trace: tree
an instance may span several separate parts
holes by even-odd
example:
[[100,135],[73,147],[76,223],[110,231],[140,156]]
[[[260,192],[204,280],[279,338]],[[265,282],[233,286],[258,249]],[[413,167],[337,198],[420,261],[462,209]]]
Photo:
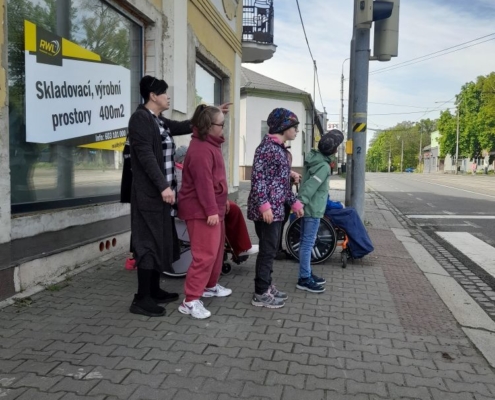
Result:
[[88,11],[88,16],[83,17],[81,25],[86,37],[79,42],[82,46],[100,55],[104,58],[117,64],[130,69],[130,57],[131,31],[130,27],[126,25],[123,18],[119,15],[107,5],[99,1],[89,0],[85,0],[82,5],[82,9]]
[[[367,154],[367,166],[368,170],[376,170],[384,172],[388,171],[389,153],[392,163],[392,170],[400,170],[401,158],[403,169],[417,166],[421,138],[420,127],[420,123],[405,121],[393,127],[377,132],[371,142]],[[422,122],[425,133],[423,133],[424,144],[428,145],[430,134],[436,125],[436,121],[424,120]]]
[[440,157],[444,157],[448,154],[453,155],[456,153],[456,117],[451,114],[449,109],[442,112],[438,121],[438,129],[440,133]]
[[[476,79],[476,82],[469,82],[463,85],[460,92],[456,97],[456,104],[459,114],[459,157],[479,158],[495,149],[495,73],[492,72],[486,76],[481,76]],[[454,155],[456,151],[456,145],[457,115],[452,115],[449,110],[442,112],[438,126],[441,136],[441,155],[449,154]]]

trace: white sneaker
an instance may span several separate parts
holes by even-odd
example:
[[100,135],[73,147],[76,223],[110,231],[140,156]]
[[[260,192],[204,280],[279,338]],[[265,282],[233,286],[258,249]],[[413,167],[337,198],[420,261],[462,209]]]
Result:
[[232,290],[221,286],[221,285],[217,284],[215,287],[211,288],[205,288],[205,290],[202,297],[226,297],[232,294]]
[[250,249],[240,253],[238,256],[243,256],[257,254],[259,251],[259,245],[252,245],[252,247]]
[[178,308],[178,311],[184,314],[189,314],[194,318],[201,319],[205,319],[211,317],[211,312],[206,309],[203,304],[200,300],[194,300],[190,302],[186,302],[185,299]]

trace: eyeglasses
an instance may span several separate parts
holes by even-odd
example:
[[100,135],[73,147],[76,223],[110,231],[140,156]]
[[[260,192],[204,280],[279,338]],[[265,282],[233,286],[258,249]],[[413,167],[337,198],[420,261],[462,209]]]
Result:
[[298,133],[299,131],[298,127],[296,126],[294,126],[295,132]]
[[156,77],[155,77],[149,87],[151,89],[156,80]]
[[223,128],[224,128],[224,126],[225,122],[221,124],[212,123],[211,125],[214,125],[219,126]]

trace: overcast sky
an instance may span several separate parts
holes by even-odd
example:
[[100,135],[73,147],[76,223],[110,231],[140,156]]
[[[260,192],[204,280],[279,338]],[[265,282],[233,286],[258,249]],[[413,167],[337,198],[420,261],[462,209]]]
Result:
[[[448,108],[449,104],[442,105],[435,102],[452,100],[463,84],[495,70],[495,0],[402,0],[400,11],[399,56],[388,62],[370,61],[368,128],[382,129],[403,121],[417,121],[422,118],[439,118],[439,108]],[[353,0],[299,0],[302,15],[310,47],[317,64],[322,98],[330,122],[339,122],[340,80],[343,61],[350,55],[350,40],[352,36]],[[313,94],[313,66],[305,40],[295,0],[275,0],[274,4],[275,14],[274,42],[278,47],[273,58],[261,64],[242,64],[246,67],[272,78],[304,90]],[[388,72],[372,73],[374,71],[470,41],[491,34],[493,35],[466,45],[470,46],[483,40],[487,42],[442,56],[432,56],[429,60],[398,68]],[[321,110],[322,104],[317,88],[316,95],[316,107]],[[349,76],[349,60],[344,63],[344,78]],[[348,79],[344,85],[344,99],[348,99]],[[347,102],[345,101],[345,119],[347,119]],[[368,139],[374,133],[370,129]],[[395,105],[385,105],[376,103],[386,103]]]

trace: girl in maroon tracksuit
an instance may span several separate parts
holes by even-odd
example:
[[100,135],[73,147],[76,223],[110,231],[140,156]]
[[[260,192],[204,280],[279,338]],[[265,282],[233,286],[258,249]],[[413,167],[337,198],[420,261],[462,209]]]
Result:
[[196,110],[192,119],[193,131],[192,139],[184,161],[182,184],[178,199],[178,217],[186,221],[193,259],[187,273],[185,284],[185,299],[179,307],[180,312],[201,319],[208,318],[211,314],[200,301],[200,297],[224,297],[230,295],[232,291],[219,285],[218,281],[223,261],[224,239],[225,235],[224,220],[228,191],[224,161],[222,155],[221,146],[224,141],[223,133],[224,115],[222,111],[226,111],[226,106],[216,107],[200,105]]

